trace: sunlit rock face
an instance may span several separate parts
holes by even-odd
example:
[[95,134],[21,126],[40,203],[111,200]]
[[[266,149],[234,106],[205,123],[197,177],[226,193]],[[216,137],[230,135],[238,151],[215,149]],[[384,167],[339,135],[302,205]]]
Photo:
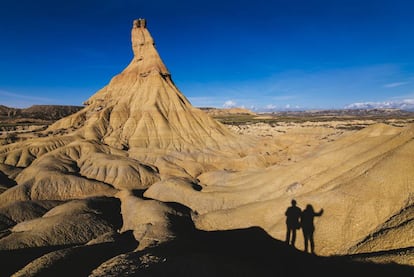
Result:
[[16,201],[53,199],[62,200],[95,196],[111,196],[120,190],[144,190],[161,179],[170,176],[189,178],[193,180],[201,173],[212,168],[222,168],[228,166],[242,166],[245,155],[239,154],[254,144],[254,140],[236,135],[200,110],[193,107],[173,83],[171,76],[156,50],[154,41],[146,27],[146,20],[134,20],[131,35],[133,58],[129,65],[103,88],[86,101],[86,107],[73,115],[64,118],[51,125],[47,131],[50,136],[4,146],[0,151],[0,160],[7,170],[5,177],[10,176],[17,182],[17,186],[12,187],[0,196],[2,206]]
[[[255,140],[238,136],[200,110],[193,107],[172,81],[171,76],[156,49],[144,19],[134,20],[131,34],[133,57],[129,65],[103,88],[86,101],[84,109],[53,124],[39,137],[0,147],[0,167],[2,192],[0,196],[0,208],[7,212],[22,206],[29,207],[30,218],[17,221],[5,213],[2,217],[2,229],[11,228],[10,234],[5,233],[0,240],[0,249],[20,249],[26,245],[41,246],[41,239],[25,228],[29,225],[31,230],[58,221],[59,216],[43,219],[42,213],[37,213],[38,206],[30,204],[47,201],[67,205],[80,199],[108,198],[117,197],[120,202],[116,208],[122,210],[123,226],[104,228],[96,232],[92,229],[88,240],[116,228],[119,232],[134,231],[135,239],[141,241],[139,249],[174,238],[174,234],[169,229],[169,220],[167,214],[178,214],[159,201],[137,197],[136,191],[144,191],[155,183],[172,178],[180,178],[184,183],[195,184],[197,176],[209,170],[243,167],[247,155],[243,153],[255,144]],[[86,222],[80,223],[87,233],[89,223],[98,225],[94,210],[82,216]],[[86,242],[84,237],[77,239],[77,234],[73,233],[63,237],[73,236],[70,241],[76,243]],[[66,245],[57,235],[55,242],[45,242],[45,245]],[[22,243],[11,244],[24,235]],[[100,211],[97,203],[97,214],[106,213],[107,209]],[[77,224],[76,219],[69,224]],[[69,227],[64,232],[71,232]]]
[[[300,209],[311,203],[317,211],[322,208],[326,211],[315,220],[315,235],[316,253],[323,255],[389,251],[387,256],[374,257],[382,261],[392,261],[414,265],[413,252],[404,251],[414,244],[412,212],[414,200],[414,126],[397,127],[384,124],[376,124],[358,131],[344,131],[311,122],[304,127],[290,123],[281,130],[267,124],[254,125],[252,134],[237,134],[192,105],[174,84],[170,73],[159,56],[144,19],[134,20],[131,35],[133,57],[128,66],[105,86],[86,101],[84,109],[54,123],[39,137],[0,147],[0,212],[0,250],[17,250],[29,247],[83,247],[55,253],[35,261],[26,270],[36,267],[47,270],[76,253],[93,249],[92,245],[108,240],[117,244],[117,235],[128,233],[137,244],[136,251],[157,247],[196,230],[178,225],[186,220],[202,231],[227,230],[259,226],[275,239],[285,240],[285,211],[292,199],[296,199]],[[107,263],[117,271],[117,261],[134,262],[128,259],[136,254],[115,258]],[[296,247],[303,251],[303,240],[299,231]],[[242,132],[243,127],[233,125],[233,129]]]
[[134,21],[131,33],[133,57],[129,65],[119,74],[112,78],[109,84],[95,94],[84,103],[88,106],[81,112],[63,119],[51,126],[50,130],[80,126],[81,135],[88,139],[99,140],[108,145],[121,149],[131,149],[135,151],[140,148],[146,149],[173,150],[181,151],[212,147],[216,149],[223,148],[227,145],[238,145],[236,137],[223,126],[208,116],[200,110],[193,107],[172,81],[171,76],[156,50],[154,41],[146,27],[146,20],[140,19]]

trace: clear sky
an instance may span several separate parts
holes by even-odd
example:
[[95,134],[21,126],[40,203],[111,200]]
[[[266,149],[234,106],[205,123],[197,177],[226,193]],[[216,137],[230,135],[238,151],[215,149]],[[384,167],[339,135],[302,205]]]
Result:
[[322,109],[352,107],[414,107],[414,0],[245,0],[174,1],[152,0],[143,1],[123,0],[74,0],[70,1],[26,0],[1,0],[0,5],[0,104],[17,107],[25,107],[35,104],[56,104],[79,105],[107,83],[129,63],[132,57],[130,34],[133,18],[146,18],[159,52],[178,87],[195,106],[225,107],[238,106],[259,110],[308,109]]

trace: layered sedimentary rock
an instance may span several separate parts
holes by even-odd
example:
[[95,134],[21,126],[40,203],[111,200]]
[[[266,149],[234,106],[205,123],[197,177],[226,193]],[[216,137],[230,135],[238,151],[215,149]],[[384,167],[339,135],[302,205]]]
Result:
[[[282,240],[285,238],[285,210],[290,204],[291,199],[295,199],[303,210],[307,204],[313,205],[316,212],[322,208],[326,211],[322,216],[315,219],[316,230],[315,235],[316,249],[319,254],[377,252],[406,253],[414,243],[412,232],[412,210],[414,190],[414,164],[412,158],[414,151],[414,124],[403,128],[380,124],[376,124],[324,146],[300,161],[287,165],[276,165],[262,170],[239,172],[217,171],[199,175],[201,191],[191,190],[191,184],[178,180],[169,180],[158,182],[145,192],[145,196],[167,202],[180,202],[196,211],[198,215],[193,218],[198,228],[208,230],[244,228],[252,226],[261,226],[271,235]],[[298,237],[297,248],[303,249],[302,235]],[[412,254],[406,254],[407,260],[412,261]]]
[[217,149],[229,144],[236,145],[236,137],[223,126],[200,110],[193,107],[172,81],[171,76],[156,50],[154,41],[147,28],[144,20],[135,20],[131,33],[134,57],[127,67],[119,74],[112,78],[109,84],[95,94],[84,103],[88,106],[81,111],[73,115],[60,120],[50,127],[50,130],[79,126],[81,135],[88,139],[99,140],[110,146],[121,149],[142,149],[177,150],[181,151],[212,147]]
[[[0,149],[0,163],[22,170],[18,175],[13,177],[18,184],[0,196],[2,206],[14,201],[38,199],[53,199],[60,200],[101,195],[114,195],[117,190],[145,189],[160,179],[159,173],[184,177],[194,178],[211,165],[222,167],[232,164],[238,164],[234,160],[242,157],[232,149],[246,148],[248,140],[239,138],[222,125],[200,110],[193,107],[173,83],[171,76],[156,50],[154,41],[146,27],[146,20],[135,20],[131,31],[133,56],[132,60],[128,66],[102,89],[85,102],[87,106],[82,110],[55,123],[47,131],[54,136],[8,145]],[[221,150],[228,162],[216,162],[222,160]]]
[[[135,20],[131,31],[133,58],[129,65],[103,88],[86,101],[84,109],[55,123],[38,138],[6,145],[0,148],[0,166],[1,188],[4,192],[0,194],[0,226],[4,231],[0,240],[0,249],[13,249],[84,243],[96,236],[114,229],[113,225],[107,227],[106,216],[97,216],[94,210],[82,210],[77,213],[58,212],[95,202],[94,197],[117,197],[122,203],[123,226],[118,226],[121,232],[133,231],[133,235],[140,244],[140,249],[175,238],[169,227],[169,216],[176,213],[173,209],[156,200],[150,200],[134,195],[139,191],[143,191],[158,181],[179,178],[191,183],[196,182],[197,175],[212,169],[243,167],[248,155],[242,153],[255,142],[251,139],[241,138],[200,110],[193,107],[172,81],[171,76],[156,50],[154,41],[147,29],[145,20]],[[101,212],[98,208],[97,213],[108,213],[108,209]],[[27,208],[24,214],[21,207]]]
[[[224,230],[259,226],[276,239],[284,240],[285,232],[285,210],[294,197],[301,208],[310,203],[318,210],[324,208],[324,214],[315,220],[316,226],[315,239],[317,253],[325,255],[384,251],[390,254],[405,251],[404,259],[393,256],[392,261],[413,264],[412,214],[414,189],[414,165],[412,159],[414,151],[414,126],[410,125],[404,128],[377,124],[347,135],[338,135],[301,155],[297,149],[306,149],[308,145],[291,149],[305,141],[300,133],[284,144],[274,139],[236,135],[202,111],[193,107],[172,81],[171,75],[158,54],[145,20],[135,20],[131,31],[133,56],[129,65],[103,88],[85,102],[86,108],[56,122],[43,135],[49,136],[15,143],[0,147],[0,251],[15,251],[30,247],[42,249],[59,246],[65,248],[41,257],[35,255],[19,268],[8,268],[11,273],[29,264],[20,274],[51,270],[77,258],[78,254],[86,255],[99,250],[91,244],[100,244],[107,250],[105,238],[128,233],[137,241],[137,251],[175,240],[178,231],[185,235],[196,233],[192,224],[203,230]],[[110,262],[111,271],[116,269],[116,261],[134,262],[130,257],[146,258],[138,252],[119,256]],[[303,240],[298,236],[297,246],[302,250]],[[293,153],[298,159],[287,158],[286,153]]]

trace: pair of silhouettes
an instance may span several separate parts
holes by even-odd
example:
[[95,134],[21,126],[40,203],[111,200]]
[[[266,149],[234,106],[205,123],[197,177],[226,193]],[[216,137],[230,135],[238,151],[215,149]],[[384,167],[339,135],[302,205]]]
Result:
[[287,230],[286,237],[286,243],[287,243],[293,246],[295,245],[296,237],[296,231],[301,228],[302,228],[304,239],[304,246],[305,252],[308,252],[308,246],[310,246],[311,253],[314,253],[314,240],[313,236],[315,229],[313,220],[315,216],[320,216],[324,213],[322,208],[319,212],[315,212],[312,205],[308,204],[303,212],[299,207],[296,206],[296,201],[293,199],[291,202],[292,205],[285,211],[286,219]]

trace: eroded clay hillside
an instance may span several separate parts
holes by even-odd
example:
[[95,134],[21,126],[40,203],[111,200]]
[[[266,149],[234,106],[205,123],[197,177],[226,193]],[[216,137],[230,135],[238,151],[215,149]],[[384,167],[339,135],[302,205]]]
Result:
[[[43,132],[44,136],[6,145],[0,148],[0,256],[10,260],[3,269],[6,275],[27,276],[51,275],[71,269],[82,275],[135,275],[149,268],[160,276],[163,266],[169,273],[182,268],[190,258],[196,265],[183,272],[193,277],[198,266],[207,259],[210,269],[201,272],[217,274],[212,268],[219,264],[230,275],[233,269],[224,265],[225,258],[234,255],[250,262],[242,263],[231,257],[231,265],[253,271],[257,268],[264,274],[274,270],[270,255],[302,260],[307,264],[323,263],[328,266],[319,273],[332,274],[335,264],[340,264],[346,273],[352,274],[363,268],[372,273],[394,269],[410,272],[411,267],[385,266],[356,264],[348,259],[368,259],[414,265],[412,208],[414,188],[414,125],[409,124],[399,127],[383,124],[373,124],[360,130],[343,130],[315,124],[266,136],[236,132],[220,123],[199,109],[193,107],[172,81],[171,75],[160,58],[144,19],[135,20],[131,31],[133,56],[129,65],[103,88],[86,101],[86,108],[56,122]],[[298,235],[297,250],[282,245],[285,235],[284,212],[294,198],[302,209],[308,204],[325,211],[316,221],[317,230],[315,234],[316,252],[323,256],[344,255],[340,260],[309,257],[301,252],[303,243]],[[248,253],[244,256],[238,242],[250,240],[248,251],[266,250],[254,258]],[[229,244],[223,243],[231,234],[240,239]],[[205,232],[250,228],[245,231],[211,233]],[[196,250],[197,256],[188,257],[192,250]],[[175,250],[180,256],[171,255]],[[273,245],[272,251],[266,245]]]

